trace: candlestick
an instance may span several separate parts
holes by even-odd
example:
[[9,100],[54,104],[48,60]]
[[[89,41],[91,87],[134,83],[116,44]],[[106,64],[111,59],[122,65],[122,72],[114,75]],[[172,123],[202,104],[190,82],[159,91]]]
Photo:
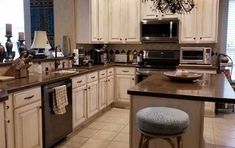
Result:
[[12,24],[6,24],[6,36],[12,36]]
[[18,38],[19,42],[21,40],[25,40],[24,36],[24,32],[19,32],[19,40]]
[[24,43],[25,40],[17,40],[19,41],[18,44],[18,51],[20,56],[23,52],[27,51],[27,48],[25,44]]
[[12,43],[10,38],[13,36],[10,35],[6,35],[7,39],[7,43],[6,41],[5,45],[7,52],[6,60],[7,59],[9,61],[14,60],[12,59],[13,57],[12,52],[13,44],[14,43]]

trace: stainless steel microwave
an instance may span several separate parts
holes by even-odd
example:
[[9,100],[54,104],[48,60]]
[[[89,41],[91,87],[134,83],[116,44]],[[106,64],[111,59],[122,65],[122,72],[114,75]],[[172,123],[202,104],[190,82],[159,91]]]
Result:
[[212,53],[212,48],[208,47],[181,47],[180,50],[180,63],[183,64],[194,64],[211,65],[212,63],[212,57],[211,59]]
[[141,23],[141,41],[144,42],[178,42],[179,40],[179,20],[177,19],[170,19],[156,20],[150,19],[148,20],[142,20]]

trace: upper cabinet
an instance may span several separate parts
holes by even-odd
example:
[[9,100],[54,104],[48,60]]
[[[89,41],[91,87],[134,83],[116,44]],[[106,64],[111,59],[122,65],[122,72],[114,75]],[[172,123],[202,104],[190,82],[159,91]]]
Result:
[[132,0],[109,0],[109,42],[116,43],[131,43],[131,42],[135,43],[140,42],[140,1]]
[[144,19],[157,19],[161,20],[159,19],[170,18],[176,18],[179,16],[175,14],[164,14],[158,11],[154,8],[154,1],[149,1],[151,0],[144,2],[141,3],[141,18]]
[[218,24],[219,1],[220,0],[195,0],[196,7],[194,8],[190,14],[182,15],[181,18],[180,39],[180,43],[215,43],[217,42]]
[[107,0],[91,0],[91,34],[92,42],[95,43],[107,43],[108,41],[108,8],[108,4]]

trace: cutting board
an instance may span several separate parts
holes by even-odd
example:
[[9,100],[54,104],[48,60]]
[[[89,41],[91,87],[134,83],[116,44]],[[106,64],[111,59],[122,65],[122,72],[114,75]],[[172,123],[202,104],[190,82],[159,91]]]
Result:
[[6,81],[15,79],[15,77],[9,76],[0,76],[0,81]]

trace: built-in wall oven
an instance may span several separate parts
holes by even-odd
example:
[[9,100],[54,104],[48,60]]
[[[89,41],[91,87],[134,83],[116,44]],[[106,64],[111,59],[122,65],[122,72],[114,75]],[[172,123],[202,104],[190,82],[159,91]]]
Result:
[[[70,133],[72,132],[72,84],[70,79],[66,79],[66,80],[59,81],[54,83],[47,84],[42,86],[42,92],[43,96],[42,101],[42,107],[43,137],[43,146],[44,148],[48,148],[52,147],[57,143],[63,139]],[[54,92],[54,88],[62,85],[66,85],[67,91],[68,104],[66,107],[66,113],[59,115],[54,113],[53,108],[53,98],[52,96]]]
[[141,63],[140,63],[136,66],[136,70],[137,82],[139,82],[143,80],[149,76],[157,72],[158,71],[168,71],[175,70],[177,65],[179,65],[179,50],[161,50],[153,49],[151,50],[144,50],[143,59]]

